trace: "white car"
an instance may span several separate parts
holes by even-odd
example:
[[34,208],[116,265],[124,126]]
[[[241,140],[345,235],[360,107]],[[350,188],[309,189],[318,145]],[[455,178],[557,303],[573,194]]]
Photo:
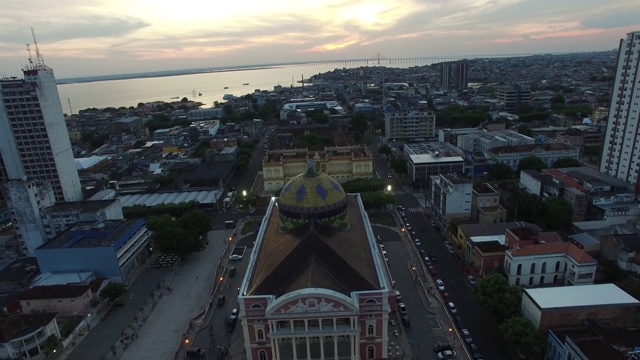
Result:
[[456,357],[456,353],[452,350],[446,350],[437,354],[437,358],[440,360],[447,359],[452,359]]
[[448,305],[450,312],[454,315],[458,314],[457,313],[457,309],[454,303],[452,302],[448,302]]
[[406,307],[404,303],[398,303],[398,307],[399,311],[402,316],[406,316],[407,315],[407,311]]
[[445,290],[445,286],[443,281],[440,279],[436,279],[435,283],[439,291],[443,291]]
[[238,309],[236,308],[234,308],[231,313],[230,319],[233,320],[238,318]]
[[244,259],[243,258],[243,256],[238,254],[233,254],[230,256],[230,260],[236,261]]

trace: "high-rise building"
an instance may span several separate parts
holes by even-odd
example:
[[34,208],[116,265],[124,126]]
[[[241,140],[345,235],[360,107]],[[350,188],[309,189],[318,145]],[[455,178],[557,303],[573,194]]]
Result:
[[53,72],[50,68],[36,62],[23,71],[25,79],[0,79],[0,96],[2,107],[0,115],[0,173],[4,180],[21,180],[26,179],[51,182],[53,187],[56,201],[82,201],[82,192],[78,175],[75,165],[70,140],[68,134]]
[[[36,59],[29,58],[29,64],[23,69],[24,79],[10,78],[0,79],[0,180],[3,184],[2,188],[11,207],[21,247],[25,253],[32,253],[34,249],[44,241],[44,231],[38,210],[47,205],[38,199],[51,197],[37,194],[52,194],[56,202],[83,200],[83,196],[78,174],[76,169],[71,145],[65,122],[53,70],[46,66],[36,45]],[[44,185],[43,189],[32,189]]]
[[499,108],[508,112],[519,112],[521,105],[529,103],[531,99],[531,91],[529,86],[515,83],[515,84],[501,86],[496,89],[496,95],[498,102],[498,106]]
[[440,70],[440,76],[441,86],[446,89],[452,88],[460,90],[465,90],[468,86],[468,65],[466,61],[462,60],[463,61],[441,63]]
[[600,171],[632,184],[638,184],[638,173],[640,169],[640,150],[638,134],[640,130],[640,83],[638,79],[640,72],[640,31],[628,33],[620,42],[617,60],[617,68],[610,106],[601,162]]

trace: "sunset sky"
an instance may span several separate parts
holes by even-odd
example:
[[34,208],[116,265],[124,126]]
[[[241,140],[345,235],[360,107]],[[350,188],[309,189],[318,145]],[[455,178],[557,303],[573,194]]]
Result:
[[306,0],[244,1],[180,0],[176,1],[144,0],[69,0],[55,2],[40,0],[2,0],[0,16],[0,75],[17,76],[28,55],[25,44],[33,42],[30,31],[33,26],[45,62],[54,69],[58,78],[164,70],[305,61],[375,58],[379,52],[382,58],[405,58],[450,55],[468,55],[595,51],[617,49],[619,40],[628,32],[640,30],[640,7],[637,0],[383,0],[372,1]]

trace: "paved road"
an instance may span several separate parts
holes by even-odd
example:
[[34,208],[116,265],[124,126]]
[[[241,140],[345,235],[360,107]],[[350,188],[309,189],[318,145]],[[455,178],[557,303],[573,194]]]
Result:
[[[406,212],[405,215],[413,230],[423,243],[422,248],[429,252],[434,252],[438,260],[434,265],[437,272],[436,278],[441,278],[445,283],[446,290],[455,304],[466,328],[470,331],[474,341],[485,358],[490,359],[515,359],[509,345],[505,343],[497,328],[496,324],[484,309],[478,304],[473,295],[473,290],[462,270],[459,266],[453,255],[449,253],[443,242],[441,234],[436,232],[427,220],[423,213],[417,212]],[[377,171],[380,177],[394,188],[396,204],[410,209],[426,205],[419,201],[410,192],[419,190],[411,190],[403,187],[399,178],[390,170],[385,157],[381,155],[375,158]],[[369,147],[375,155],[377,153],[376,144]]]

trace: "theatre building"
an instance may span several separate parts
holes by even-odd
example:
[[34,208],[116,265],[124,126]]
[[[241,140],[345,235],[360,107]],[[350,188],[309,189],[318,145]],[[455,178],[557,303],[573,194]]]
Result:
[[358,194],[346,194],[338,182],[326,174],[318,173],[311,167],[306,172],[291,179],[283,188],[279,198],[272,199],[258,234],[247,272],[242,284],[239,297],[240,319],[245,341],[246,359],[253,360],[342,359],[386,359],[388,350],[388,331],[389,317],[395,301],[387,267],[377,245],[368,219]]

